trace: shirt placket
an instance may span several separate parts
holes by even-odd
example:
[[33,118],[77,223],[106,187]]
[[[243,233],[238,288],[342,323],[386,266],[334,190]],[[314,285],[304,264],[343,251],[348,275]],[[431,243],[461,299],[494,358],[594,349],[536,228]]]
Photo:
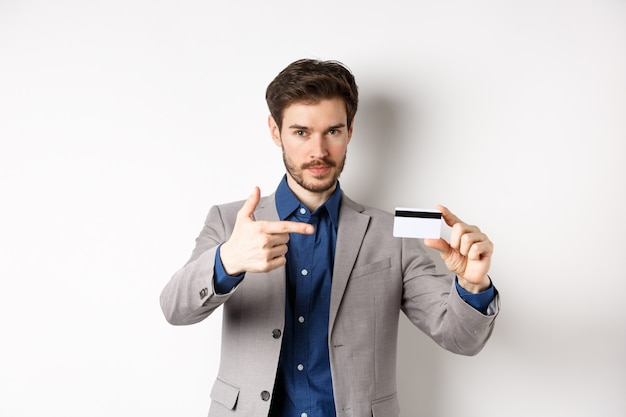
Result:
[[298,220],[314,225],[315,233],[311,235],[301,235],[301,244],[298,251],[297,283],[296,287],[295,307],[293,312],[295,352],[295,379],[296,391],[301,396],[296,403],[310,405],[305,409],[299,410],[300,417],[306,417],[310,415],[311,398],[308,375],[309,369],[309,354],[308,350],[309,342],[309,319],[312,305],[311,300],[314,255],[316,236],[319,223],[316,216],[311,216],[307,208],[301,207],[298,212]]

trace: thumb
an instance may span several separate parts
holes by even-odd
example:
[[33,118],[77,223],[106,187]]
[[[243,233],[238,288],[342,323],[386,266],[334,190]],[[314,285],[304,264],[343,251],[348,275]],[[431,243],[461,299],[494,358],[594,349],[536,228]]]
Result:
[[238,213],[238,217],[247,219],[254,220],[254,212],[260,200],[260,191],[259,187],[255,186],[252,193],[245,202],[241,209],[240,209]]

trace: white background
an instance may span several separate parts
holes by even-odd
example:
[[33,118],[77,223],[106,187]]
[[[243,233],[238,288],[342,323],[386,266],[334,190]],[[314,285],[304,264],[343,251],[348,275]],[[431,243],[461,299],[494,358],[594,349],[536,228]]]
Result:
[[0,0],[0,415],[65,417],[134,416],[205,416],[219,357],[220,313],[190,327],[170,327],[159,312],[158,295],[170,276],[187,260],[210,205],[247,197],[256,184],[267,194],[276,187],[284,170],[279,151],[267,133],[264,94],[267,84],[287,63],[302,57],[342,60],[355,72],[362,100],[341,186],[353,199],[390,211],[396,206],[427,207],[445,203],[465,221],[478,224],[497,245],[491,273],[502,297],[502,312],[491,341],[477,357],[467,358],[448,354],[402,320],[399,371],[402,416],[586,416],[623,417],[626,413],[626,288],[624,268],[626,221],[626,3],[617,0],[437,1],[296,1]]

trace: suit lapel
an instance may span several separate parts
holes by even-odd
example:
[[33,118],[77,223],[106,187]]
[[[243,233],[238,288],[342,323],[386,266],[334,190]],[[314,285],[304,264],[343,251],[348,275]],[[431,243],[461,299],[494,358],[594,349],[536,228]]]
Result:
[[[271,271],[267,272],[264,285],[271,287],[268,292],[272,299],[269,303],[271,311],[271,317],[274,322],[283,322],[285,317],[286,277],[286,270],[284,265]],[[275,198],[275,193],[261,199],[254,213],[255,220],[272,221],[280,221],[276,207]]]
[[339,225],[338,229],[333,272],[330,307],[329,328],[329,336],[332,332],[334,324],[349,278],[359,252],[369,223],[370,217],[362,213],[364,208],[343,195],[339,215]]
[[278,221],[279,219],[276,207],[275,196],[275,192],[270,195],[262,198],[254,212],[254,216],[256,220],[261,220]]

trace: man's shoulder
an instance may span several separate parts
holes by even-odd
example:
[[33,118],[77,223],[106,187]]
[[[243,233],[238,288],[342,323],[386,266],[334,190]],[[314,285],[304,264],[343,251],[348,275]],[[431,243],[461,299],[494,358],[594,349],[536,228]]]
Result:
[[[235,216],[242,207],[247,200],[243,199],[241,200],[233,201],[221,203],[217,204],[212,207],[212,210],[217,210],[223,216]],[[270,194],[272,195],[262,196],[259,201],[256,208],[255,213],[260,210],[262,211],[268,208],[275,211],[274,194]]]
[[235,201],[232,201],[220,203],[215,205],[220,211],[226,212],[233,211],[237,211],[242,207],[246,200],[239,200]]
[[393,214],[384,210],[365,204],[363,204],[351,199],[344,194],[342,200],[343,206],[349,209],[354,210],[363,214],[377,219],[388,220],[393,218]]

